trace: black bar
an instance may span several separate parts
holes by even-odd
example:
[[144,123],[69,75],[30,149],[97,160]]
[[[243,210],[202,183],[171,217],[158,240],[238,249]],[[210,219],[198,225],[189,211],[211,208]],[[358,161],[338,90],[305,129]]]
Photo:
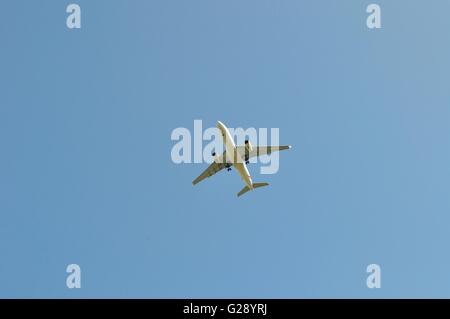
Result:
[[10,307],[14,314],[23,310],[27,311],[58,314],[75,316],[85,318],[87,314],[99,313],[103,315],[110,314],[116,317],[128,317],[132,313],[141,314],[139,318],[271,318],[313,318],[322,316],[351,315],[359,318],[372,317],[386,318],[396,313],[403,316],[409,313],[416,315],[423,313],[429,315],[430,311],[437,311],[450,309],[450,300],[388,299],[377,300],[373,299],[286,299],[69,299],[47,299],[35,300],[29,299],[25,300],[0,300],[0,307],[4,310]]

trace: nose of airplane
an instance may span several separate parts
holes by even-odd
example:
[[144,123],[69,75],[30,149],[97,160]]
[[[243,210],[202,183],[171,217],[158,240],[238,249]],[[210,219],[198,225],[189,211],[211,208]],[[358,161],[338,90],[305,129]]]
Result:
[[226,127],[221,121],[217,121],[217,128],[223,133],[221,134],[226,134],[223,132],[227,131]]
[[221,121],[217,121],[217,127],[220,128],[224,128],[225,126]]

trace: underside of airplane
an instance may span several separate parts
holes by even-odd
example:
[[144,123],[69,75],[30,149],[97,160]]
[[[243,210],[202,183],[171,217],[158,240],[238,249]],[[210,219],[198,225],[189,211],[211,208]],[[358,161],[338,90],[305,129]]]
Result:
[[244,146],[236,146],[232,137],[227,127],[222,122],[218,121],[217,126],[221,132],[225,149],[223,153],[220,155],[213,153],[214,160],[192,183],[195,185],[207,178],[212,176],[226,167],[229,172],[233,166],[246,184],[241,191],[237,193],[238,197],[253,189],[263,187],[268,185],[268,183],[254,183],[247,167],[251,158],[270,154],[273,152],[290,149],[292,146],[257,146],[253,147],[247,139]]

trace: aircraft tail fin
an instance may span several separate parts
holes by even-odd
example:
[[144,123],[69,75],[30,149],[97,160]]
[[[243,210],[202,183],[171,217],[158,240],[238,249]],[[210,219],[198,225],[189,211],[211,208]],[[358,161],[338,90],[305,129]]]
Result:
[[[245,186],[237,195],[238,197],[244,194],[250,190],[251,189],[247,186]],[[253,188],[257,188],[262,187],[269,185],[270,184],[266,183],[262,182],[264,183],[253,183]]]

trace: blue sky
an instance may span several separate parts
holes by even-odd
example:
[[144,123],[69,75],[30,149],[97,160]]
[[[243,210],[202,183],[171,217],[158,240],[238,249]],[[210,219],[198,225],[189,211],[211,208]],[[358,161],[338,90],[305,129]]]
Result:
[[[70,30],[65,26],[67,1],[3,1],[0,16],[0,297],[140,297],[269,297],[280,298],[345,297],[450,297],[450,257],[448,253],[450,214],[450,81],[449,3],[445,1],[295,1],[208,1],[204,0],[182,1],[76,1],[82,8],[82,29]],[[204,126],[214,126],[219,119],[231,127],[280,127],[280,143],[293,145],[293,149],[280,154],[280,171],[274,175],[259,175],[259,165],[249,167],[255,181],[267,181],[271,185],[236,199],[243,184],[236,172],[222,172],[194,187],[190,183],[207,164],[173,164],[170,158],[172,130],[177,127],[192,128],[194,119],[202,119]],[[367,30],[365,8],[372,2],[382,5],[382,30]],[[373,262],[382,266],[382,289],[366,288],[366,267]],[[66,265],[78,263],[82,270],[82,289],[66,288]]]

